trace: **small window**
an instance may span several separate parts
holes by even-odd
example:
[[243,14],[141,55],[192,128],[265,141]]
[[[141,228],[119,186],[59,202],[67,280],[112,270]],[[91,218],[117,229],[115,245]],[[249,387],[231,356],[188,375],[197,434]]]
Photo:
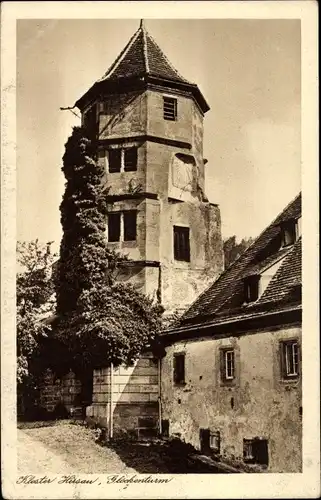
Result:
[[118,242],[120,239],[120,228],[121,214],[119,213],[111,213],[109,214],[108,215],[108,241],[111,242]]
[[235,359],[234,350],[232,349],[222,349],[221,352],[221,377],[223,381],[232,381],[235,377]]
[[244,282],[244,286],[245,300],[247,303],[256,301],[259,297],[259,291],[260,277],[258,276],[251,276],[247,278],[246,278]]
[[132,171],[136,171],[137,169],[137,149],[138,148],[134,147],[133,148],[129,148],[124,150],[124,171],[127,172]]
[[286,222],[282,224],[282,246],[284,247],[289,246],[294,244],[297,238],[297,231],[296,222],[293,220]]
[[161,420],[162,437],[169,437],[169,420],[167,419]]
[[253,447],[253,440],[245,439],[243,439],[243,457],[244,461],[248,462],[252,462],[254,460]]
[[211,451],[215,453],[215,454],[219,454],[220,452],[220,431],[210,432],[210,441],[209,443]]
[[266,439],[256,438],[251,439],[243,439],[243,460],[247,463],[258,464],[268,466],[268,442]]
[[120,172],[121,170],[121,149],[110,149],[108,153],[109,172],[112,173]]
[[189,232],[189,228],[185,227],[174,226],[174,259],[182,261],[190,261],[190,249]]
[[174,354],[174,383],[177,384],[184,384],[185,382],[185,354]]
[[163,100],[163,115],[165,120],[176,121],[177,117],[177,99],[169,97],[164,97]]
[[132,241],[136,240],[136,236],[137,216],[137,212],[135,211],[126,211],[123,213],[124,221],[124,241]]
[[299,374],[299,346],[297,340],[292,340],[294,341],[289,341],[281,342],[281,365],[282,375],[284,379],[293,379],[298,378]]

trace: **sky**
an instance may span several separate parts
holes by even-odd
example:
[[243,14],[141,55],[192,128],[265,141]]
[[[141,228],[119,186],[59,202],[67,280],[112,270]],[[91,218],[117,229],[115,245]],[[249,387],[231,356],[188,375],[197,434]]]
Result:
[[[164,20],[146,19],[145,26],[174,66],[184,77],[198,85],[211,108],[204,117],[204,157],[209,160],[206,166],[206,191],[209,201],[220,204],[223,239],[234,234],[239,240],[245,237],[256,237],[301,190],[301,122],[300,83],[301,79],[300,20],[244,20],[240,19]],[[58,249],[61,237],[59,206],[64,192],[64,179],[61,169],[64,145],[74,125],[80,125],[80,120],[68,111],[60,111],[60,107],[73,106],[76,100],[99,78],[104,74],[139,26],[139,19],[121,20],[102,19],[96,20],[18,20],[17,27],[17,239],[24,240],[54,241],[54,248]]]

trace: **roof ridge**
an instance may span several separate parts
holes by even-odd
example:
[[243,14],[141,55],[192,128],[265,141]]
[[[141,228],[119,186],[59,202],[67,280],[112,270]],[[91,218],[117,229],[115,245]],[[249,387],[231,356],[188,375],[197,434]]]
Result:
[[154,43],[154,44],[160,52],[163,57],[169,66],[179,78],[188,83],[191,83],[179,73],[167,57],[166,55],[155,40],[150,34],[150,33],[146,31],[146,35],[150,38],[151,42]]
[[147,39],[146,34],[147,36],[147,31],[143,22],[143,20],[141,20],[141,22],[140,29],[142,30],[143,38],[143,51],[144,61],[145,65],[146,73],[149,73],[148,51],[147,44]]
[[97,80],[98,82],[103,80],[109,77],[112,72],[116,70],[119,65],[125,57],[127,53],[134,43],[142,30],[142,26],[140,25],[138,29],[132,36],[121,52],[119,54],[113,63],[109,68],[105,74],[99,79]]

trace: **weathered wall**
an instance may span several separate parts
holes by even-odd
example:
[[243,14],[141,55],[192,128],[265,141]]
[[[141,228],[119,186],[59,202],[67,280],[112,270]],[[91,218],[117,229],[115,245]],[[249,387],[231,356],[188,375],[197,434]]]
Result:
[[[237,337],[218,339],[203,339],[176,344],[167,348],[167,355],[162,361],[161,391],[162,409],[162,418],[170,420],[170,434],[179,433],[180,437],[200,449],[199,428],[208,428],[212,431],[221,431],[221,453],[230,456],[243,457],[243,439],[250,439],[258,436],[268,439],[269,455],[269,472],[299,472],[301,468],[301,437],[302,433],[301,410],[301,380],[285,381],[281,379],[279,356],[279,341],[294,337],[301,338],[301,328],[290,327],[281,329],[251,333]],[[224,346],[233,346],[236,352],[236,379],[234,384],[229,387],[221,382],[220,375],[219,349]],[[181,386],[173,385],[173,353],[178,352],[186,352],[186,384]]]
[[48,411],[52,412],[58,403],[63,403],[68,410],[72,407],[80,404],[79,397],[81,390],[81,382],[75,378],[75,374],[71,371],[62,377],[57,377],[49,368],[44,375],[43,382],[40,392],[40,405]]
[[114,138],[126,136],[140,135],[146,133],[147,109],[147,97],[145,93],[135,91],[125,94],[105,96],[100,104],[99,123],[99,139]]
[[[163,120],[163,96],[171,93],[155,90],[148,90],[144,92],[130,92],[125,95],[104,97],[97,109],[101,142],[100,146],[99,161],[105,165],[106,176],[105,182],[109,189],[109,195],[130,194],[133,187],[140,186],[140,191],[157,195],[157,199],[131,199],[115,201],[109,205],[108,211],[137,210],[137,241],[109,243],[109,247],[125,254],[132,260],[159,263],[160,268],[147,266],[144,271],[138,267],[121,272],[119,278],[124,281],[129,280],[148,295],[161,297],[162,303],[168,311],[186,307],[202,292],[209,282],[219,275],[223,268],[223,250],[222,245],[220,212],[218,207],[206,202],[204,195],[203,126],[203,115],[192,98],[174,91],[171,95],[177,99],[177,121]],[[137,171],[133,172],[108,173],[106,149],[110,148],[125,147],[121,140],[129,138],[133,141],[126,146],[139,145]],[[190,230],[190,243],[191,262],[174,261],[173,225],[189,226]],[[156,142],[137,138],[137,144],[134,137],[139,135],[157,137]],[[110,139],[121,142],[106,143]]]
[[110,404],[112,404],[113,426],[115,436],[125,432],[139,436],[156,434],[158,427],[158,364],[151,354],[144,354],[135,364],[132,368],[123,366],[113,370],[112,385],[112,398],[110,397],[111,393],[111,385],[110,368],[99,369],[94,371],[93,397],[93,404],[87,408],[87,417],[92,418],[106,428],[109,429],[110,421]]
[[[100,146],[98,161],[99,164],[104,167],[105,176],[103,182],[110,195],[129,194],[134,190],[137,189],[144,192],[146,191],[146,160],[147,148],[146,143],[142,143],[141,141],[132,141],[125,144],[121,144]],[[120,149],[129,148],[131,147],[137,147],[137,170],[132,172],[117,172],[109,173],[108,160],[108,149]]]

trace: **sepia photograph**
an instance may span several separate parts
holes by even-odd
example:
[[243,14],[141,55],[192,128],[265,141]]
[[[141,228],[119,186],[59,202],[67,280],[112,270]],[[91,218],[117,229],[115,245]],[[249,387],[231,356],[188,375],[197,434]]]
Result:
[[[106,5],[106,15],[62,15],[22,16],[15,19],[15,182],[13,252],[10,274],[14,273],[14,332],[11,336],[14,389],[12,425],[15,430],[15,498],[101,498],[137,498],[134,487],[145,485],[144,498],[192,498],[190,491],[174,481],[200,480],[199,496],[226,499],[226,493],[206,489],[207,481],[233,481],[236,499],[240,493],[236,486],[282,478],[302,476],[310,465],[312,478],[306,497],[318,497],[320,485],[315,475],[320,457],[304,458],[305,420],[317,405],[308,406],[306,387],[318,387],[318,325],[314,322],[308,329],[302,323],[306,276],[318,276],[316,267],[309,273],[304,256],[316,266],[317,233],[314,233],[313,253],[305,253],[304,236],[317,228],[317,192],[308,191],[318,180],[306,180],[304,156],[305,121],[303,70],[303,22],[300,16],[241,16],[237,17],[208,15],[183,17],[163,16],[161,6],[153,15],[111,16]],[[310,288],[310,310],[316,319],[317,283]],[[6,185],[11,162],[3,162],[2,173]],[[319,414],[315,418],[315,454],[318,444]],[[252,498],[264,498],[264,491],[258,487]],[[286,498],[281,488],[272,492],[276,498]],[[123,488],[126,492],[105,491],[108,486]],[[309,367],[310,351],[315,349],[315,362]],[[68,488],[69,496],[59,496],[62,487]],[[307,220],[302,208],[310,207]],[[317,163],[310,162],[310,175]],[[312,132],[318,127],[311,119]]]

